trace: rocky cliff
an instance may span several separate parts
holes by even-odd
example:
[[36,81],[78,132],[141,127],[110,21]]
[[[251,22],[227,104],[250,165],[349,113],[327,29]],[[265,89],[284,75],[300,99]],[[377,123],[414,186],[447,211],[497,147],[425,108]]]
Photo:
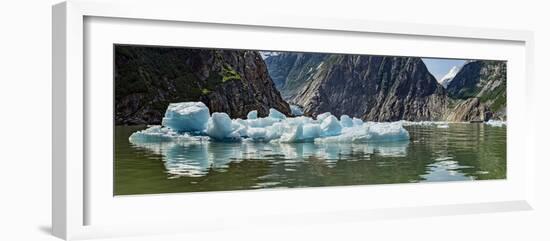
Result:
[[454,108],[450,109],[449,113],[446,119],[450,121],[482,121],[490,119],[506,119],[506,74],[507,70],[505,61],[498,61],[479,60],[472,61],[464,65],[449,84],[447,90],[450,97],[454,99]]
[[280,54],[266,58],[266,63],[270,75],[283,96],[283,98],[288,99],[298,94],[299,90],[305,85],[315,72],[319,70],[322,66],[321,64],[324,59],[328,57],[328,54],[310,53],[286,52],[281,52]]
[[[315,115],[329,111],[338,116],[344,114],[361,118],[365,120],[377,121],[414,120],[435,120],[443,118],[447,107],[447,97],[444,89],[429,72],[420,58],[358,55],[328,54],[295,54],[296,61],[286,61],[293,63],[281,89],[283,96],[291,103],[302,106],[306,115]],[[293,53],[267,58],[270,70],[275,60],[284,58],[292,60]],[[302,61],[298,61],[301,57]]]
[[249,111],[258,110],[259,115],[267,115],[270,108],[275,108],[286,114],[290,113],[289,105],[283,100],[268,73],[266,66],[258,51],[173,48],[136,46],[116,45],[115,53],[115,124],[159,124],[169,103],[188,101],[202,101],[208,106],[211,112],[226,112],[233,118],[244,118]]

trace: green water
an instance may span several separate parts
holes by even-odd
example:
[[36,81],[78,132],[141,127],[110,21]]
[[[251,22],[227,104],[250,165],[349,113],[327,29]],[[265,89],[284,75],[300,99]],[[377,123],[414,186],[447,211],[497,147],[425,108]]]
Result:
[[262,188],[314,187],[352,185],[405,183],[501,179],[506,178],[506,127],[493,127],[483,124],[450,124],[448,128],[438,128],[434,126],[405,126],[411,137],[410,141],[389,143],[367,144],[321,144],[307,143],[285,144],[253,143],[214,143],[192,144],[159,143],[134,145],[127,140],[133,131],[144,129],[144,126],[115,126],[114,195],[210,191],[257,189]]

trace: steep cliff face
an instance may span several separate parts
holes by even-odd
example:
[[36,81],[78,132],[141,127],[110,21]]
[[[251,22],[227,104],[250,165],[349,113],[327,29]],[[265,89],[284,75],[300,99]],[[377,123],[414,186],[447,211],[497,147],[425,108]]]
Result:
[[[457,100],[455,106],[449,113],[446,119],[450,121],[462,121],[496,119],[506,119],[506,74],[507,70],[505,61],[481,61],[479,60],[470,62],[463,66],[450,83],[447,88],[450,97]],[[478,113],[477,117],[465,113]]]
[[[338,116],[344,114],[372,121],[419,120],[432,120],[442,118],[447,106],[447,98],[444,89],[429,72],[420,58],[348,55],[334,54],[326,54],[306,62],[311,64],[305,68],[296,68],[295,72],[301,73],[299,80],[287,77],[285,85],[282,89],[283,94],[289,102],[302,106],[306,115],[316,115],[329,111]],[[300,83],[288,88],[287,84],[293,82]]]
[[211,112],[226,112],[233,118],[244,118],[249,111],[257,109],[260,115],[267,115],[269,108],[275,108],[286,114],[290,114],[290,108],[280,95],[268,73],[266,65],[258,52],[253,51],[178,48],[171,48],[117,45],[115,49],[115,124],[159,124],[169,103],[187,101],[202,101],[209,107]]
[[298,94],[298,92],[322,66],[322,62],[328,55],[328,54],[283,52],[275,56],[268,57],[265,61],[270,75],[275,83],[277,88],[281,91],[283,98],[288,99]]

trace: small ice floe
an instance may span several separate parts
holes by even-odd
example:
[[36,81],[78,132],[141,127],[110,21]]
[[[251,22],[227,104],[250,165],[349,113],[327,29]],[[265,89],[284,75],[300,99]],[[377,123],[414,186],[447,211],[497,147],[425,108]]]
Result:
[[226,113],[221,113],[217,112],[212,114],[211,118],[208,120],[206,134],[212,138],[219,141],[239,141],[242,137],[238,134],[241,132],[237,130],[233,124],[232,120],[230,118]]
[[411,121],[401,120],[403,121],[398,121],[400,122],[405,126],[435,126],[438,128],[448,128],[448,126],[449,122],[443,121]]
[[486,122],[485,123],[485,124],[495,127],[502,127],[506,125],[506,122],[505,121],[497,120],[490,120]]
[[202,131],[206,129],[206,125],[209,119],[210,115],[208,107],[204,103],[200,102],[184,102],[180,103],[175,103],[169,104],[164,117],[162,120],[162,125],[171,128],[172,130],[185,132],[186,131]]
[[409,140],[409,132],[403,127],[405,122],[364,122],[360,119],[343,115],[339,119],[329,112],[323,113],[314,118],[305,116],[288,117],[274,108],[270,109],[268,117],[258,117],[258,111],[249,112],[246,119],[231,119],[228,114],[218,112],[210,114],[208,107],[201,102],[184,102],[170,104],[162,121],[162,126],[152,126],[146,129],[133,133],[130,137],[131,142],[205,141],[230,142],[242,141],[282,143],[292,143],[317,142],[321,143],[348,142],[361,143]]

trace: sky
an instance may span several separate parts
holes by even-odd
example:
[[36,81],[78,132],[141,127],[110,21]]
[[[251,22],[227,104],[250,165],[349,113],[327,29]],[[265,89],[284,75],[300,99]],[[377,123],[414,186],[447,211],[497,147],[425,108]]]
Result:
[[466,61],[467,60],[451,59],[447,59],[427,58],[422,58],[423,61],[427,67],[430,72],[438,81],[450,71],[454,66],[461,67]]

